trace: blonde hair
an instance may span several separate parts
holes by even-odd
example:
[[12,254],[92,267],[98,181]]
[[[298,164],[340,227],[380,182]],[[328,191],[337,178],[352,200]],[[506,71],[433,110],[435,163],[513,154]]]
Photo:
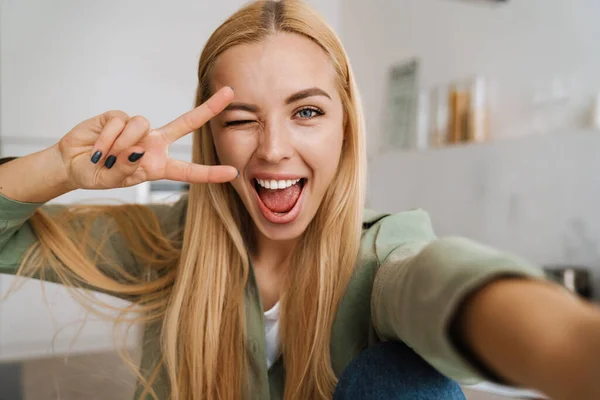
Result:
[[[141,321],[148,323],[162,322],[161,338],[162,358],[151,373],[140,377],[144,392],[158,398],[152,387],[163,367],[167,372],[171,399],[237,399],[248,389],[250,362],[246,346],[244,295],[250,272],[248,248],[253,244],[250,216],[232,186],[227,184],[191,185],[184,232],[166,237],[151,210],[141,205],[71,207],[66,212],[51,216],[39,209],[31,219],[31,225],[39,239],[21,266],[20,274],[43,277],[45,269],[63,283],[76,287],[91,287],[134,300],[131,308],[141,311]],[[318,14],[301,1],[289,1],[255,1],[242,8],[223,23],[210,37],[200,57],[196,105],[203,103],[211,95],[211,70],[220,54],[236,45],[259,42],[278,32],[299,34],[317,44],[329,57],[336,73],[338,88],[344,111],[344,142],[337,173],[313,219],[300,239],[299,251],[295,253],[282,288],[281,309],[281,346],[285,371],[285,399],[330,399],[337,380],[331,366],[330,353],[331,330],[337,309],[353,271],[359,246],[366,171],[364,130],[358,93],[347,57],[337,36]],[[118,232],[128,243],[139,264],[146,266],[134,274],[114,262],[109,269],[99,269],[96,261],[88,256],[90,248],[102,248],[102,243],[93,242],[97,232],[75,227],[91,226],[99,216],[116,221],[109,235]],[[193,136],[193,162],[209,165],[219,164],[208,123]],[[73,223],[88,218],[90,223]]]

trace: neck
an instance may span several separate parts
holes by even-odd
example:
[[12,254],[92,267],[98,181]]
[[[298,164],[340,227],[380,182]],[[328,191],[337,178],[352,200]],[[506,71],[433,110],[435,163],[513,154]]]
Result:
[[254,273],[258,285],[263,306],[265,310],[270,309],[280,299],[284,276],[289,268],[292,255],[298,240],[282,241],[272,240],[263,236],[260,232],[256,232],[256,239],[255,246],[252,256],[251,254]]
[[256,247],[253,255],[252,256],[255,268],[258,268],[274,272],[278,272],[287,266],[289,263],[298,239],[284,240],[286,241],[268,239],[257,230],[256,235]]

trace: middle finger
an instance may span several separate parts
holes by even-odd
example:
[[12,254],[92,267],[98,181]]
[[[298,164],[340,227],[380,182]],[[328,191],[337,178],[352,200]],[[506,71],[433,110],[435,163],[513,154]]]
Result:
[[149,123],[144,117],[138,116],[133,116],[127,123],[125,127],[113,144],[109,151],[105,165],[110,169],[119,155],[123,150],[135,145],[141,141],[148,133],[150,129]]
[[212,118],[221,112],[233,99],[233,88],[225,86],[219,90],[204,103],[192,110],[186,113],[164,126],[158,129],[163,135],[169,144],[174,142],[189,133],[194,131],[202,126]]

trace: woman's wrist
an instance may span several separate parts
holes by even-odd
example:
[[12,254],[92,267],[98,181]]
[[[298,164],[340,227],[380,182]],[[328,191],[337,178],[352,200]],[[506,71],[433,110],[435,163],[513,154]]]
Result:
[[38,152],[12,160],[0,166],[0,193],[7,197],[17,201],[32,203],[44,203],[75,189],[69,182],[67,171],[57,144]]
[[40,164],[45,172],[40,178],[48,181],[39,183],[39,189],[37,197],[37,202],[46,202],[69,192],[75,189],[70,182],[68,172],[57,143],[52,146],[41,151],[35,162]]
[[47,160],[49,167],[52,172],[52,178],[59,194],[60,195],[67,193],[76,189],[70,182],[69,175],[61,153],[58,144],[54,144],[54,145],[44,150],[46,153]]

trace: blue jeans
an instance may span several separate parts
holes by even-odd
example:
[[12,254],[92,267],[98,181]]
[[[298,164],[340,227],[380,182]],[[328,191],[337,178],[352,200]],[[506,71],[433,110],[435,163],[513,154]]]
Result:
[[407,400],[465,400],[465,396],[457,383],[441,374],[426,362],[410,348],[401,342],[387,342],[377,344],[365,350],[349,363],[342,373],[332,400],[394,400],[398,399]]

